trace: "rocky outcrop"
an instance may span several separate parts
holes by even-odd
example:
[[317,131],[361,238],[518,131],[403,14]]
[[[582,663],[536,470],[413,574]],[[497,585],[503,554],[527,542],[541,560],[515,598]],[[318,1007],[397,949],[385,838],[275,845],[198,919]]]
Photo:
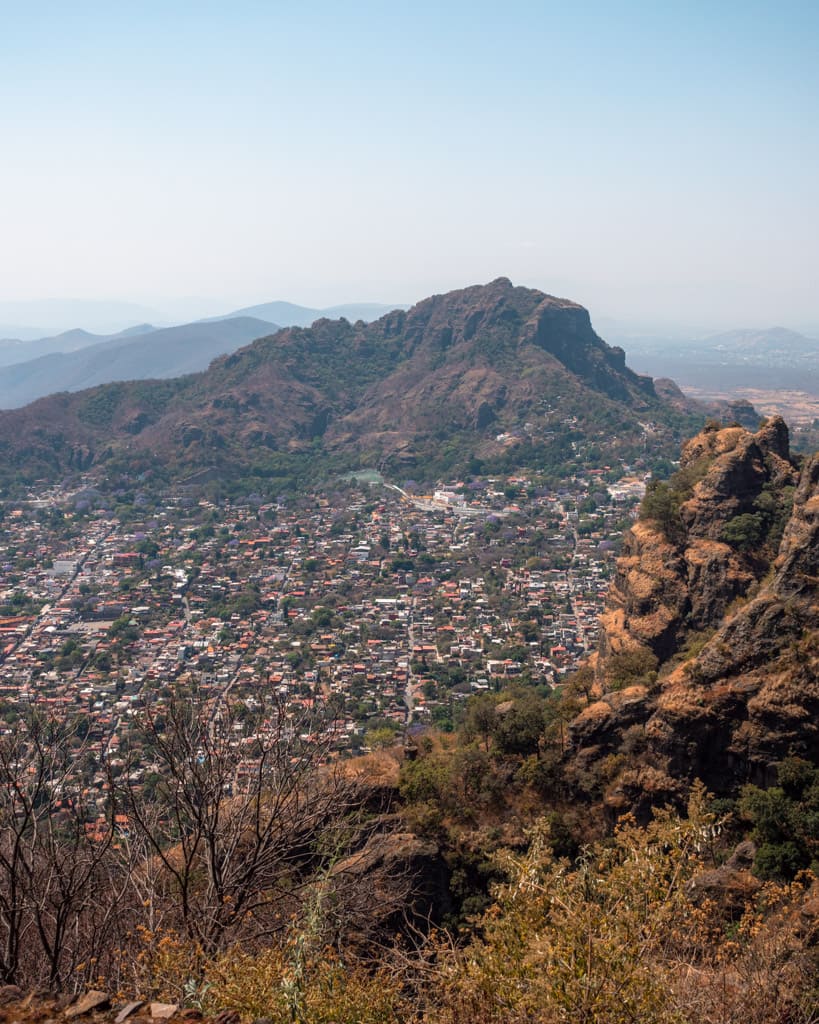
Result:
[[674,380],[666,377],[654,379],[654,390],[658,397],[682,413],[717,419],[721,423],[738,425],[753,431],[758,430],[762,417],[748,400],[719,400],[701,401],[692,398],[681,390]]
[[[776,418],[753,434],[739,427],[707,430],[683,446],[680,477],[670,485],[679,489],[678,519],[672,529],[646,519],[636,523],[625,545],[603,622],[604,634],[596,669],[599,700],[585,709],[571,727],[573,751],[569,770],[581,781],[594,774],[608,804],[617,810],[684,797],[686,784],[699,777],[715,793],[731,794],[747,781],[766,784],[775,780],[777,762],[792,754],[819,762],[819,457],[814,457],[800,471],[790,457],[787,427]],[[644,649],[660,660],[655,684],[612,694],[619,653]],[[628,748],[627,738],[637,725],[642,731],[639,752]]]
[[450,908],[449,885],[449,872],[437,844],[409,832],[378,833],[359,851],[340,861],[333,870],[333,877],[343,885],[358,883],[368,896],[365,916],[368,929],[391,931],[400,930],[401,923],[414,919],[439,921]]
[[682,447],[681,470],[696,474],[698,467],[707,467],[702,478],[695,485],[691,497],[683,503],[680,513],[687,535],[693,539],[720,539],[728,522],[739,515],[756,513],[762,492],[766,490],[771,494],[795,483],[795,470],[790,460],[787,428],[779,416],[766,424],[754,435],[740,426],[702,432]]
[[692,894],[696,902],[708,901],[717,905],[725,915],[737,919],[743,914],[761,888],[763,883],[751,873],[757,847],[750,841],[745,840],[738,845],[729,859],[723,865],[703,871],[694,878],[691,885]]
[[[764,577],[775,553],[769,545],[742,546],[730,543],[729,525],[745,514],[773,523],[781,510],[782,491],[796,482],[797,472],[789,457],[787,430],[782,420],[777,418],[754,435],[739,427],[705,431],[687,443],[682,450],[679,519],[674,532],[647,518],[635,524],[625,542],[604,620],[604,655],[633,646],[646,646],[663,662],[680,649],[689,634],[716,626],[736,599],[747,595],[752,586]],[[605,671],[605,657],[599,667]]]

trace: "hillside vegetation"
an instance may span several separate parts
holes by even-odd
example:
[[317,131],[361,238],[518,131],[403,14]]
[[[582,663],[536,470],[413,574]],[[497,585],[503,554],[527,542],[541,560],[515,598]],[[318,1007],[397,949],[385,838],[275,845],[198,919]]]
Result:
[[[753,821],[755,838],[765,839],[810,785],[813,810],[801,805],[803,835],[814,845],[819,772],[795,761],[782,773],[781,789],[747,794],[741,818],[731,817],[695,784],[684,812],[658,811],[644,826],[627,816],[609,833],[577,814],[555,769],[560,744],[559,713],[530,694],[511,694],[471,710],[459,738],[438,744],[433,734],[402,764],[398,750],[350,762],[340,771],[322,768],[320,754],[280,735],[262,754],[263,771],[238,792],[232,787],[237,762],[228,741],[229,721],[216,726],[177,703],[164,722],[144,717],[144,740],[158,767],[157,786],[144,796],[129,787],[127,772],[111,780],[111,830],[89,836],[79,801],[66,801],[56,818],[42,797],[65,777],[70,730],[31,720],[25,742],[20,731],[0,742],[0,796],[7,826],[0,849],[0,923],[5,984],[68,991],[106,989],[110,998],[155,999],[207,1015],[230,1012],[238,1019],[311,1024],[423,1021],[552,1022],[807,1022],[816,1021],[819,926],[819,882],[793,865],[767,883],[750,872],[746,842],[730,855],[744,822]],[[443,855],[448,894],[429,884]],[[540,731],[530,736],[527,724],[539,713]],[[17,1022],[39,1019],[11,1007]],[[453,909],[448,920],[439,914],[447,900]],[[564,696],[571,714],[580,697]],[[516,725],[499,724],[513,711]]]
[[282,487],[348,468],[377,467],[396,475],[431,481],[469,468],[563,467],[574,445],[592,445],[602,461],[641,451],[649,434],[655,446],[669,446],[692,417],[656,394],[651,381],[628,370],[622,350],[609,347],[593,331],[588,312],[579,305],[501,280],[427,299],[407,311],[395,310],[373,323],[319,320],[310,328],[286,329],[213,362],[206,372],[169,381],[135,381],[41,399],[24,409],[0,413],[0,449],[6,481],[89,471],[97,474],[153,472],[168,478],[209,471],[227,479],[245,478]]
[[[802,462],[791,454],[785,423],[774,419],[754,431],[712,423],[684,446],[678,470],[652,486],[622,549],[603,621],[602,647],[572,675],[553,684],[522,673],[453,705],[447,731],[370,729],[370,754],[345,760],[336,755],[332,701],[305,699],[295,720],[274,700],[241,701],[229,688],[205,701],[191,688],[139,705],[116,757],[93,759],[81,721],[58,721],[32,709],[6,722],[0,743],[0,972],[6,985],[71,994],[94,987],[116,998],[158,999],[225,1024],[258,1020],[312,1024],[371,1022],[658,1024],[816,1024],[819,1004],[819,795],[817,589],[819,578],[819,456]],[[336,349],[338,329],[364,345],[359,328],[323,322],[310,331],[265,340],[211,368],[221,381],[218,400],[228,409],[232,375],[245,386],[248,359],[269,370],[266,351],[284,346],[290,379],[342,403],[350,372]],[[113,432],[134,384],[77,395],[73,409]],[[379,388],[411,341],[406,320],[375,354],[359,384],[363,396]],[[190,380],[143,385],[142,408],[161,420]],[[111,626],[113,658],[134,627],[124,615]],[[504,337],[510,286],[501,283],[501,321],[481,343]],[[300,343],[326,347],[324,362],[306,364],[297,351]],[[623,372],[619,385],[653,402],[648,388]],[[63,643],[55,657],[70,670],[80,648]],[[78,782],[77,763],[90,763],[90,785]],[[616,367],[620,357],[601,348],[598,360]],[[533,323],[556,312],[544,298]],[[494,365],[503,365],[505,342],[493,350]],[[13,1007],[6,1019],[26,1021]]]

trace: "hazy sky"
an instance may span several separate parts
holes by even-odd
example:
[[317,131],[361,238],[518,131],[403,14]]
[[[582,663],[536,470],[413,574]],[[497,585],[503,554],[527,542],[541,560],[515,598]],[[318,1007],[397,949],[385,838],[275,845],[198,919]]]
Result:
[[318,2],[289,0],[105,3],[0,1],[0,301],[62,297],[116,299],[169,307],[171,298],[202,296],[217,310],[278,298],[319,306],[353,300],[404,301],[499,276],[579,300],[599,315],[729,326],[819,323],[819,3],[671,0],[608,2]]

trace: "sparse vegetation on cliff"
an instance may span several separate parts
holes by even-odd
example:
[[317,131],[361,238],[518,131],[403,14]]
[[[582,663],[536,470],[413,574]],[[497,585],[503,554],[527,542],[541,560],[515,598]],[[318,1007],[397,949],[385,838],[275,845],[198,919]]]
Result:
[[[691,780],[701,778],[720,795],[735,798],[746,781],[764,787],[776,782],[781,764],[794,755],[816,764],[816,712],[819,707],[819,668],[811,642],[816,592],[817,529],[815,503],[818,473],[816,456],[802,466],[790,457],[787,428],[780,419],[771,419],[754,434],[739,427],[720,428],[714,423],[683,446],[680,475],[648,489],[640,520],[626,538],[603,622],[605,634],[596,670],[597,696],[571,726],[576,759],[568,766],[582,788],[607,765],[609,778],[602,794],[612,811],[681,801]],[[633,688],[623,700],[622,661],[654,657],[657,675],[626,673]],[[801,855],[766,852],[761,858],[779,858],[784,868],[768,868],[768,874],[783,875],[786,861],[807,867],[803,846]],[[641,749],[623,757],[625,738],[637,724],[645,730]],[[754,797],[759,813],[767,797]]]

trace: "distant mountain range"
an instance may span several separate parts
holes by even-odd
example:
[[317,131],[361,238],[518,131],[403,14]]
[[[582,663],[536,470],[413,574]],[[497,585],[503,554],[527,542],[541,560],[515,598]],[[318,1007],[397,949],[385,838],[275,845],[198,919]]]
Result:
[[[275,480],[323,471],[373,466],[423,479],[482,466],[561,468],[592,445],[601,459],[625,451],[642,452],[645,430],[690,428],[678,406],[657,394],[652,381],[629,370],[622,349],[611,348],[594,333],[587,310],[575,303],[501,280],[425,299],[408,311],[394,310],[371,324],[321,318],[310,328],[289,327],[214,361],[206,371],[172,380],[114,383],[73,394],[55,394],[19,410],[0,413],[0,462],[8,472],[39,478],[74,470],[141,472],[148,469],[180,475],[211,472],[223,478],[247,475]],[[260,330],[259,322],[250,321],[249,332]],[[154,336],[137,339],[143,346]]]
[[650,338],[632,339],[629,344],[630,359],[633,365],[653,376],[670,376],[681,384],[706,390],[723,391],[738,387],[766,389],[800,390],[819,394],[819,340],[779,327],[764,330],[746,329],[730,331],[691,341],[654,340]]
[[782,327],[764,329],[748,328],[729,331],[691,340],[655,338],[648,336],[630,339],[628,350],[636,355],[690,357],[702,362],[717,364],[726,362],[772,366],[795,365],[805,363],[819,364],[819,340]]
[[16,408],[36,399],[60,391],[76,391],[104,383],[149,378],[171,378],[205,369],[214,357],[233,351],[257,337],[275,332],[277,325],[249,317],[237,317],[209,323],[193,324],[157,330],[149,326],[129,330],[103,340],[81,331],[74,331],[55,339],[45,339],[37,345],[65,339],[76,345],[76,350],[51,352],[25,362],[5,366],[0,369],[0,408]]
[[78,329],[34,340],[0,339],[0,408],[18,408],[40,397],[64,390],[73,391],[99,384],[132,379],[165,378],[204,370],[215,356],[230,353],[257,337],[272,333],[281,326],[308,326],[322,317],[334,319],[344,317],[352,322],[375,319],[393,308],[377,304],[351,304],[319,310],[283,302],[271,302],[222,316],[170,328],[158,328],[148,324],[138,325],[111,335],[101,335]]
[[779,327],[763,329],[739,329],[710,336],[692,345],[693,350],[704,355],[708,354],[760,365],[788,365],[808,361],[819,365],[819,340],[807,337],[795,331]]
[[35,339],[8,338],[0,339],[0,367],[33,360],[55,352],[70,352],[109,341],[132,338],[158,330],[149,324],[143,324],[112,334],[95,334],[79,328],[69,330],[53,336],[39,336]]
[[[230,317],[249,316],[279,324],[284,327],[294,326],[308,327],[320,318],[335,319],[344,318],[354,323],[360,320],[367,322],[373,321],[397,308],[407,308],[403,306],[372,303],[359,303],[345,304],[324,308],[312,308],[281,301],[274,301],[237,310],[229,314]],[[211,320],[218,318],[207,318]]]
[[[63,390],[73,391],[99,384],[131,379],[164,378],[204,370],[215,356],[231,353],[248,342],[282,327],[306,327],[321,319],[373,322],[395,308],[379,303],[355,303],[317,309],[282,301],[272,301],[171,328],[142,323],[113,334],[95,334],[79,328],[35,339],[0,339],[0,409],[16,409],[40,397]],[[728,393],[739,388],[793,390],[819,394],[819,342],[783,327],[763,330],[750,329],[731,331],[688,342],[680,337],[661,338],[647,333],[624,338],[631,366],[653,378],[669,378],[703,393]],[[144,308],[120,303],[52,303],[35,309],[44,315],[77,313],[97,316],[140,312]],[[11,314],[25,312],[26,303],[9,307]],[[0,303],[0,313],[10,305]]]

